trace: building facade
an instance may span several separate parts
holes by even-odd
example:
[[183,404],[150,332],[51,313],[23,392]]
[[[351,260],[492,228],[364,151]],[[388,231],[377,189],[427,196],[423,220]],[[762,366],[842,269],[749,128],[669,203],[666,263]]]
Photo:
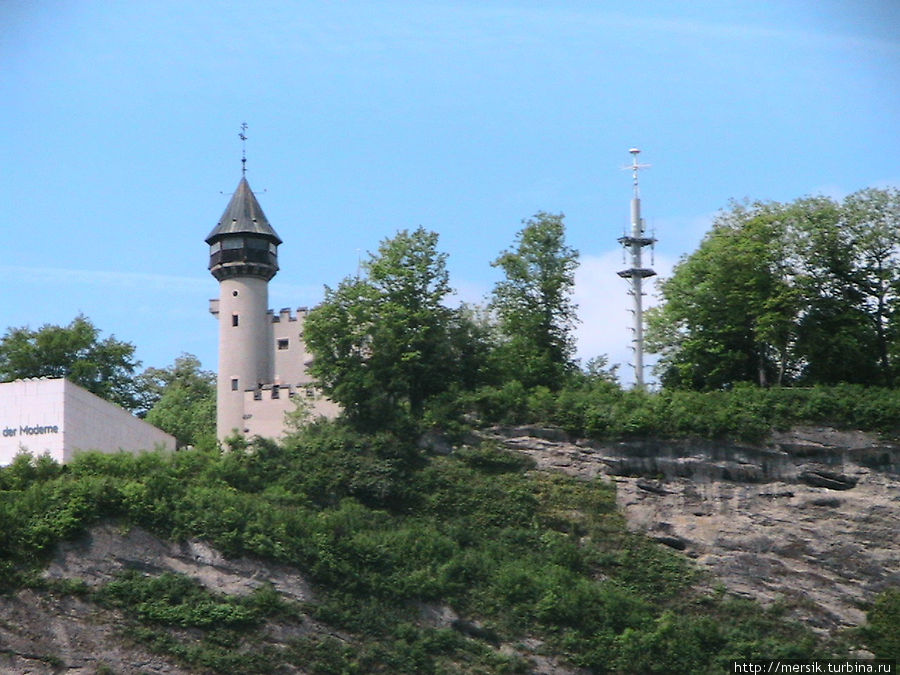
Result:
[[119,407],[64,379],[33,378],[4,383],[0,383],[0,465],[9,464],[18,452],[27,451],[36,456],[47,453],[58,462],[67,463],[78,451],[93,450],[109,453],[124,451],[135,452],[160,449],[175,451],[176,439]]
[[284,308],[277,314],[268,308],[268,283],[278,271],[278,246],[283,242],[268,221],[246,179],[242,177],[221,219],[206,239],[210,252],[209,271],[219,282],[219,297],[210,301],[210,311],[219,321],[219,361],[217,383],[217,436],[221,441],[233,434],[279,438],[285,433],[285,414],[302,407],[312,416],[335,417],[339,411],[336,405],[320,395],[306,371],[311,358],[305,348],[302,332],[307,310],[301,307],[295,314]]

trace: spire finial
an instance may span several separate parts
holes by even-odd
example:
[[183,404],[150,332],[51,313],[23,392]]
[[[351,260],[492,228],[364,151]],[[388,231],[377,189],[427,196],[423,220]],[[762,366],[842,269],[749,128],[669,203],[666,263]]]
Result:
[[247,137],[245,133],[248,127],[247,123],[243,122],[241,125],[241,130],[239,133],[239,137],[242,143],[242,176],[246,176],[246,143]]

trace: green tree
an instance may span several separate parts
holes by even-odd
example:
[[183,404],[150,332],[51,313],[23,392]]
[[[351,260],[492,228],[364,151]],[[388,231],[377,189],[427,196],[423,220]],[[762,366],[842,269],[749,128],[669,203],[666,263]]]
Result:
[[862,278],[858,265],[857,237],[846,224],[843,209],[839,203],[822,196],[795,202],[791,207],[792,243],[797,270],[796,281],[805,301],[805,308],[798,320],[796,349],[797,357],[802,365],[797,381],[805,384],[874,383],[880,380],[878,334],[865,302],[865,294],[860,285]]
[[575,345],[572,330],[577,321],[576,306],[573,301],[574,274],[578,264],[578,252],[565,243],[564,215],[540,212],[523,222],[525,227],[517,233],[514,249],[503,252],[492,264],[504,272],[505,278],[494,286],[490,307],[496,312],[503,340],[497,351],[500,368],[506,379],[516,379],[527,387],[542,386],[558,390],[575,367],[573,359]]
[[148,368],[138,378],[138,385],[143,397],[143,405],[146,410],[146,421],[175,436],[180,446],[205,446],[215,444],[216,393],[216,377],[213,372],[202,370],[200,360],[192,354],[181,354],[169,368]]
[[892,387],[894,380],[894,370],[892,356],[898,337],[896,319],[900,297],[900,189],[873,189],[862,190],[847,197],[842,204],[843,220],[852,240],[856,286],[876,336],[876,349],[880,372],[880,383]]
[[448,388],[458,367],[454,362],[450,336],[455,312],[442,303],[451,292],[445,254],[436,250],[438,235],[420,228],[412,232],[402,230],[394,238],[384,241],[364,265],[365,278],[346,277],[335,289],[326,287],[324,302],[308,314],[304,330],[305,342],[315,358],[309,370],[328,396],[343,406],[346,415],[360,426],[374,428],[392,424],[410,414],[414,420],[420,418],[429,397]]
[[496,323],[492,318],[491,311],[482,306],[463,303],[451,313],[448,328],[450,357],[455,369],[447,375],[462,390],[473,390],[484,384],[497,384],[501,381],[493,360],[493,353],[499,341]]
[[715,389],[740,381],[754,381],[761,385],[781,384],[796,365],[791,358],[791,348],[799,305],[796,290],[792,284],[785,235],[784,208],[780,204],[758,203],[750,205],[733,204],[731,211],[720,214],[696,252],[680,261],[669,278],[659,284],[664,303],[648,312],[647,346],[662,355],[657,368],[664,386],[704,389]]
[[736,204],[720,215],[698,249],[682,260],[660,287],[664,303],[648,313],[648,347],[662,355],[658,367],[664,385],[710,390],[742,381],[770,384],[831,384],[842,382],[892,386],[895,376],[894,362],[898,345],[897,311],[900,300],[900,191],[868,189],[849,196],[841,204],[824,197],[803,198],[788,204],[768,203]]
[[860,628],[859,631],[869,649],[876,654],[876,658],[891,659],[900,659],[900,602],[900,587],[895,587],[888,588],[877,596],[872,606],[867,613],[868,623]]
[[68,326],[44,325],[35,331],[28,327],[10,328],[0,340],[0,379],[7,381],[31,377],[64,378],[131,411],[141,406],[135,382],[135,370],[141,363],[134,360],[135,345],[117,340],[113,336],[100,340],[100,330],[86,317],[79,315]]

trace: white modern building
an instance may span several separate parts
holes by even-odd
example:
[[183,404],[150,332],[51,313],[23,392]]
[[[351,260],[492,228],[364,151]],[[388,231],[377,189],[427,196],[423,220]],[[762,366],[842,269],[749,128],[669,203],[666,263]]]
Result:
[[134,452],[159,449],[175,451],[176,439],[119,407],[64,379],[35,378],[0,383],[0,465],[8,465],[19,451],[27,451],[36,456],[47,453],[59,463],[69,462],[77,451],[95,450],[107,453],[123,451]]
[[219,320],[219,361],[217,385],[217,436],[221,441],[233,434],[279,438],[285,433],[285,414],[303,406],[311,416],[336,417],[339,407],[319,394],[306,370],[312,359],[303,342],[303,324],[307,314],[306,308],[298,308],[296,315],[286,308],[276,314],[268,308],[268,283],[278,271],[277,250],[282,241],[268,221],[246,179],[242,177],[222,217],[205,241],[210,247],[209,271],[220,283],[219,297],[210,301],[210,312]]

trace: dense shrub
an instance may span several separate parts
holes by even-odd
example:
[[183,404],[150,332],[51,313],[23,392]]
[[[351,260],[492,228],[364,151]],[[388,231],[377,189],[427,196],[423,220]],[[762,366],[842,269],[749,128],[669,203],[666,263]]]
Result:
[[271,603],[271,589],[262,589],[257,593],[260,598],[268,597],[257,603],[252,595],[248,599],[212,595],[196,582],[182,575],[167,573],[157,576],[146,575],[134,570],[124,572],[118,579],[108,583],[93,595],[100,603],[124,609],[146,622],[177,626],[206,628],[211,627],[241,628],[259,623],[265,614],[260,609]]
[[894,587],[886,590],[878,596],[867,614],[868,624],[862,628],[861,635],[867,647],[879,658],[900,660],[900,588]]
[[475,416],[480,424],[542,423],[556,425],[573,435],[599,439],[656,436],[679,437],[730,438],[754,442],[762,441],[773,429],[781,429],[798,424],[817,424],[895,434],[900,432],[900,390],[853,385],[819,386],[808,388],[763,388],[741,383],[728,390],[713,391],[665,390],[651,393],[622,389],[605,380],[575,382],[557,393],[541,387],[527,392],[516,381],[499,388],[485,387],[467,397],[464,409]]

